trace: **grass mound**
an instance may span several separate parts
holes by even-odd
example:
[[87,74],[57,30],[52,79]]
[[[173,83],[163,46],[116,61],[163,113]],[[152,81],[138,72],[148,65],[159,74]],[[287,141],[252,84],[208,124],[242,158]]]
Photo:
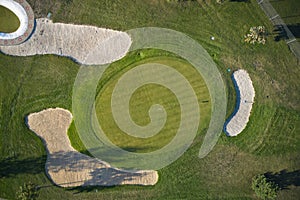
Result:
[[18,18],[13,12],[6,8],[2,6],[0,6],[0,32],[7,33],[11,33],[15,31],[19,28],[20,24],[20,22]]

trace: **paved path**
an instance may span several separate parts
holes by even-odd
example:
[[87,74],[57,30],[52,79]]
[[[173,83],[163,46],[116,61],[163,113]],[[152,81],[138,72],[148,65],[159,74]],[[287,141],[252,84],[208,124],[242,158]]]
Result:
[[269,18],[272,23],[280,30],[284,32],[286,36],[285,40],[289,47],[289,48],[294,54],[298,59],[300,62],[300,44],[297,40],[293,34],[289,29],[285,23],[277,12],[273,7],[269,1],[270,0],[257,0],[258,3],[262,9]]

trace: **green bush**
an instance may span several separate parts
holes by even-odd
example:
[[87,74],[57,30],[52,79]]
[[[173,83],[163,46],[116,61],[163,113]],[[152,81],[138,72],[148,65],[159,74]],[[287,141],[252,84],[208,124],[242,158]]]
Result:
[[244,36],[245,40],[244,41],[251,44],[255,44],[256,43],[261,44],[265,44],[266,40],[266,38],[267,34],[264,26],[259,26],[255,27],[251,27],[249,31],[249,33]]
[[278,185],[273,182],[267,180],[267,178],[263,175],[262,174],[255,176],[252,180],[252,188],[255,192],[258,197],[265,200],[269,199],[272,200],[276,198],[277,197],[277,193],[279,189]]
[[20,186],[20,189],[17,193],[17,199],[20,200],[33,200],[37,199],[38,195],[38,187],[34,184],[30,182],[28,183],[26,183],[22,186]]

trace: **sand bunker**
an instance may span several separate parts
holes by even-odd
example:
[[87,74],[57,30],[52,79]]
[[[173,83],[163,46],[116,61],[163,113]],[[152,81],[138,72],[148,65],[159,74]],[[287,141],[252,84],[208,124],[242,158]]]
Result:
[[63,187],[90,186],[94,185],[105,186],[122,185],[126,184],[143,185],[154,185],[158,180],[158,175],[156,171],[147,170],[141,171],[134,171],[136,172],[121,170],[116,168],[112,168],[109,164],[98,159],[87,156],[76,151],[71,145],[67,133],[68,128],[72,120],[72,114],[67,110],[59,108],[53,109],[52,108],[36,113],[30,114],[27,119],[28,127],[42,139],[46,147],[47,151],[46,172],[50,179],[57,185]]
[[119,59],[125,56],[131,45],[131,39],[127,33],[92,26],[55,23],[48,19],[41,18],[36,20],[36,27],[34,32],[30,38],[25,42],[16,46],[6,46],[0,47],[1,51],[6,54],[18,56],[27,56],[39,54],[54,54],[62,56],[70,57],[77,62],[88,65],[93,65],[110,63]]
[[249,120],[250,115],[252,107],[252,105],[254,102],[255,91],[252,82],[248,73],[244,70],[238,70],[233,73],[233,80],[236,90],[237,100],[237,104],[234,112],[225,125],[225,131],[228,136],[236,136],[244,130]]

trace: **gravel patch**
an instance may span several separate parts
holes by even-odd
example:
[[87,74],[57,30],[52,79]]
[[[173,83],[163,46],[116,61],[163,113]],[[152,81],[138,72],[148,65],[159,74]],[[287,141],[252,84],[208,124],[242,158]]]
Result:
[[127,33],[108,29],[84,25],[78,25],[58,23],[54,23],[50,20],[45,18],[36,19],[36,25],[35,30],[31,37],[25,42],[16,46],[6,46],[0,47],[0,49],[4,54],[19,56],[28,56],[40,54],[52,54],[69,57],[80,64],[91,65],[107,64],[120,59],[125,56],[129,49],[131,44],[131,39]]
[[37,113],[30,114],[27,118],[27,126],[42,139],[47,150],[46,172],[49,178],[57,185],[63,187],[92,186],[98,185],[99,186],[107,186],[131,184],[136,185],[154,185],[158,180],[158,172],[150,170],[138,171],[127,171],[111,167],[108,163],[95,158],[90,157],[84,154],[78,152],[72,147],[67,135],[67,131],[72,120],[72,114],[67,110],[59,108],[50,108]]
[[236,136],[242,132],[246,127],[247,123],[248,123],[252,107],[253,102],[254,104],[255,91],[250,77],[248,73],[244,70],[238,70],[233,73],[233,80],[236,90],[237,100],[237,104],[234,112],[225,125],[225,131],[228,136]]

